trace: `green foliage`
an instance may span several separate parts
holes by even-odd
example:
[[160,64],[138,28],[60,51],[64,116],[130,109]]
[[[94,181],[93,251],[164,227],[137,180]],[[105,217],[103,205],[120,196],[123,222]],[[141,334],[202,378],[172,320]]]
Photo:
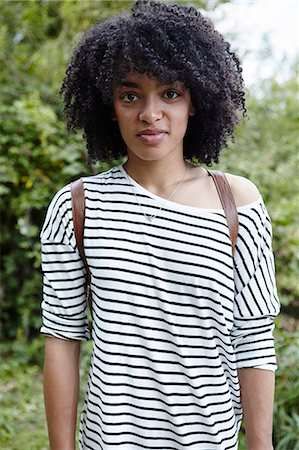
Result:
[[299,369],[298,365],[299,355],[299,327],[292,334],[288,333],[281,325],[277,324],[276,339],[276,345],[278,356],[278,367],[276,382],[276,398],[274,414],[274,440],[276,450],[299,450],[298,429],[299,431],[299,413],[298,409],[299,401]]
[[281,302],[284,310],[295,317],[299,318],[299,301],[298,266],[299,256],[297,251],[299,240],[298,214],[299,210],[298,147],[299,142],[298,131],[299,114],[297,97],[298,91],[296,70],[296,64],[290,71],[290,79],[283,83],[279,83],[274,79],[265,80],[256,86],[248,96],[247,104],[249,119],[242,122],[237,131],[235,143],[229,149],[225,151],[220,165],[220,169],[247,177],[257,184],[265,201],[273,223],[273,231],[274,237],[273,244],[276,264],[277,280]]
[[30,95],[25,93],[20,99],[15,100],[9,105],[0,105],[0,112],[3,119],[0,126],[0,137],[1,153],[0,157],[1,193],[1,209],[3,213],[3,221],[1,237],[1,246],[3,254],[3,269],[2,278],[3,292],[2,319],[6,326],[6,336],[11,337],[24,334],[30,336],[31,330],[39,328],[39,311],[41,282],[39,269],[40,265],[40,246],[38,242],[39,229],[45,213],[45,207],[56,190],[71,179],[81,173],[88,172],[83,157],[84,153],[80,149],[81,143],[77,136],[70,140],[65,137],[65,131],[63,125],[51,107],[43,103],[37,91],[32,91]]
[[[29,343],[21,340],[6,345],[2,344],[0,348],[2,356],[0,367],[0,377],[1,381],[0,392],[0,446],[1,450],[35,450],[46,450],[49,448],[43,397],[42,378],[41,368],[43,357],[42,349],[44,345],[44,338],[40,337]],[[89,342],[82,345],[81,360],[81,370],[80,402],[78,410],[82,410],[87,382],[87,377],[91,351],[91,343]]]
[[48,447],[45,414],[43,404],[42,381],[40,370],[37,366],[25,366],[14,357],[2,362],[0,370],[1,381],[0,396],[1,403],[0,418],[0,446],[2,450],[14,450],[29,449],[28,444],[32,450],[46,450]]

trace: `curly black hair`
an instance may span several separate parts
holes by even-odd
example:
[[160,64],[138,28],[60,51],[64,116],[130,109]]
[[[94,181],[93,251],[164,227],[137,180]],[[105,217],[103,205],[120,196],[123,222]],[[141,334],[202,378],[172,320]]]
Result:
[[64,110],[69,130],[83,129],[90,160],[95,161],[118,159],[126,155],[126,145],[121,136],[117,122],[112,120],[113,102],[113,83],[118,85],[127,73],[132,70],[155,77],[162,85],[180,81],[190,90],[191,98],[196,110],[196,115],[190,118],[186,134],[184,138],[184,157],[188,159],[195,158],[201,162],[209,165],[213,162],[218,162],[220,150],[227,146],[227,139],[233,137],[235,127],[242,115],[246,114],[244,86],[239,59],[219,32],[215,30],[212,22],[193,7],[166,4],[151,0],[138,0],[132,5],[131,15],[120,14],[94,26],[87,32],[74,52],[64,78],[61,89],[64,99]]

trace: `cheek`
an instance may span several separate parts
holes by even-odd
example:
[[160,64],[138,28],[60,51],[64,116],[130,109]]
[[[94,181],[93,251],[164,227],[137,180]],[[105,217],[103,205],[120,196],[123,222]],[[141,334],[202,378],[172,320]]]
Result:
[[118,120],[120,124],[128,123],[129,124],[134,118],[134,112],[131,110],[126,109],[119,107],[116,106],[115,108],[115,112],[117,119]]
[[132,127],[132,120],[128,114],[121,114],[119,115],[118,116],[118,124],[122,135],[127,135],[131,133]]
[[179,130],[185,129],[187,127],[190,115],[189,114],[189,108],[182,107],[180,111],[177,111],[177,113],[174,117],[175,127]]
[[135,128],[134,125],[134,118],[132,117],[132,113],[127,111],[122,111],[118,110],[117,112],[116,110],[116,115],[119,129],[122,136],[125,141],[129,140],[133,137]]

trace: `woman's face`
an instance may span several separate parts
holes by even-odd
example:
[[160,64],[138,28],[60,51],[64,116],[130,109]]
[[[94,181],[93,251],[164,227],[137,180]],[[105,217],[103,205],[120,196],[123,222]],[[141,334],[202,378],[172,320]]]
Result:
[[182,158],[183,152],[183,141],[190,116],[195,114],[195,110],[192,104],[189,90],[181,83],[177,82],[167,85],[161,85],[157,80],[136,72],[129,72],[117,87],[113,89],[114,113],[114,120],[118,121],[121,134],[127,146],[128,157],[132,154],[136,157],[145,161],[153,161],[163,159],[169,156]]

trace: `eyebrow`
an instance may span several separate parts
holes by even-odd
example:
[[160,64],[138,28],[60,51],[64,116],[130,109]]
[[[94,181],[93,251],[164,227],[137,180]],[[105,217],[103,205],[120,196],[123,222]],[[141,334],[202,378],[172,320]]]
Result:
[[131,81],[123,80],[120,83],[120,87],[137,88],[141,87],[138,85],[139,84]]

